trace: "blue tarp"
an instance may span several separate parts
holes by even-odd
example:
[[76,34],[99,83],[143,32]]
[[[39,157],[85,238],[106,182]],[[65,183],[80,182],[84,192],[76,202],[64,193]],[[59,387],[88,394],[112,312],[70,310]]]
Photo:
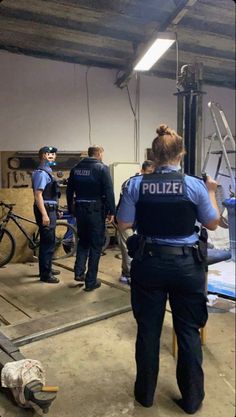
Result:
[[214,293],[220,295],[236,298],[236,293],[235,284],[227,283],[223,281],[212,279],[211,278],[208,282],[208,292]]

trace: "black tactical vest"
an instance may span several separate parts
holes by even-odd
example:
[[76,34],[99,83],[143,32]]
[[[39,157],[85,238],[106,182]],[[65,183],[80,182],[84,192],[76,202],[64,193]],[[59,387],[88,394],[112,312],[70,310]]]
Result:
[[156,173],[144,175],[140,185],[139,195],[139,199],[136,205],[136,221],[138,234],[146,236],[161,238],[170,238],[191,236],[194,232],[194,227],[196,220],[196,206],[187,198],[186,187],[183,174],[176,172],[170,172],[168,173]]
[[43,171],[47,173],[49,176],[51,181],[47,184],[42,193],[43,199],[45,201],[52,200],[50,201],[55,201],[57,202],[60,195],[59,187],[58,183],[52,175],[52,174],[45,169],[41,168],[38,168],[39,171]]

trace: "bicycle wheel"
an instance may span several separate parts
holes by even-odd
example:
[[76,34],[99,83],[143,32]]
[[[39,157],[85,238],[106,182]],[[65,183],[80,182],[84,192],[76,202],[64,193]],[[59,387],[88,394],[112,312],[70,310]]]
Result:
[[14,237],[12,235],[7,229],[2,229],[4,230],[0,230],[0,267],[4,266],[5,265],[10,262],[15,252],[15,246],[16,246]]
[[76,250],[77,242],[77,233],[75,227],[68,223],[63,221],[58,221],[56,225],[55,235],[56,235],[55,249],[53,257],[54,261],[56,259],[61,259],[69,257],[74,255]]

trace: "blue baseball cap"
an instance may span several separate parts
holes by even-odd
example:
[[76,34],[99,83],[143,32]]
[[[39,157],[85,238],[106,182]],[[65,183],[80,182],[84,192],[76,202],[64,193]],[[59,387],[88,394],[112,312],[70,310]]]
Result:
[[40,147],[38,154],[39,152],[39,156],[40,156],[46,153],[55,153],[57,152],[57,148],[55,147],[49,146],[45,146],[41,148]]

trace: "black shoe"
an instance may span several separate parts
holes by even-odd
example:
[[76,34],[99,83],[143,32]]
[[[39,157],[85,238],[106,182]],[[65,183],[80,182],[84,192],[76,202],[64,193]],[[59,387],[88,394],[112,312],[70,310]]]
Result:
[[97,280],[94,286],[89,287],[85,287],[84,290],[84,291],[89,292],[94,290],[100,287],[101,287],[101,281],[99,280]]
[[50,283],[51,283],[55,284],[60,282],[60,280],[56,277],[52,275],[48,277],[41,277],[40,280],[41,282]]
[[[62,271],[52,269],[51,272],[51,274],[55,276],[55,275],[59,275],[61,272]],[[40,274],[37,275],[40,277]]]
[[144,399],[134,392],[134,396],[136,401],[144,407],[148,408],[151,407],[152,407],[153,404],[153,400],[149,400],[149,402],[146,398]]
[[140,400],[136,398],[134,399],[141,405],[146,408],[149,408],[153,406],[153,403],[148,403],[144,401]]
[[83,273],[80,275],[76,275],[74,279],[75,281],[84,282],[85,280],[85,274]]
[[52,275],[55,275],[53,276],[58,275],[62,272],[59,270],[52,269],[51,271]]
[[194,406],[188,407],[184,404],[183,399],[174,399],[174,402],[186,413],[191,415],[196,413],[201,407],[202,406],[202,402],[200,402],[197,406],[193,407]]
[[153,396],[149,393],[150,394],[143,392],[142,386],[141,388],[139,385],[136,380],[134,388],[134,396],[136,401],[141,405],[147,408],[152,407],[153,403]]

